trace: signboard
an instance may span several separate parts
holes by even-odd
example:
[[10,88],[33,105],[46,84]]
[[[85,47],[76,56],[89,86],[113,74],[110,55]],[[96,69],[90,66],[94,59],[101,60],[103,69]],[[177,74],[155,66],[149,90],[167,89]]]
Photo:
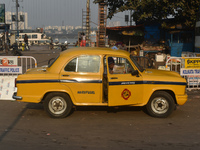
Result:
[[11,67],[5,67],[7,66],[1,67],[0,65],[0,74],[22,74],[22,67],[21,66]]
[[[22,74],[22,66],[18,66],[18,57],[14,56],[0,56],[0,74],[13,74],[11,75],[13,76],[9,76],[1,75],[0,78],[0,100],[13,100],[12,97],[13,93],[17,91],[17,88],[15,86],[15,78],[17,78],[17,74]],[[16,74],[16,75],[12,75],[14,74]]]
[[22,66],[18,66],[17,57],[15,56],[0,56],[0,74],[22,74]]
[[195,69],[181,68],[180,73],[181,76],[187,76],[187,81],[189,86],[195,86],[200,85],[200,67],[199,69]]
[[0,23],[5,23],[5,4],[0,4]]
[[15,78],[17,78],[17,76],[0,76],[0,100],[15,100],[13,99],[12,98],[13,93],[17,91],[17,88],[15,86]]
[[187,78],[188,81],[188,85],[192,86],[196,86],[200,85],[200,76],[194,76],[196,75],[192,76],[188,76],[188,80]]
[[200,68],[200,58],[193,58],[195,59],[191,58],[193,59],[185,59],[185,68]]
[[17,58],[18,57],[8,56],[0,56],[0,67],[5,66],[17,66],[18,65]]
[[194,75],[200,75],[200,68],[198,69],[191,69],[185,68],[181,68],[180,73],[181,76],[185,76]]

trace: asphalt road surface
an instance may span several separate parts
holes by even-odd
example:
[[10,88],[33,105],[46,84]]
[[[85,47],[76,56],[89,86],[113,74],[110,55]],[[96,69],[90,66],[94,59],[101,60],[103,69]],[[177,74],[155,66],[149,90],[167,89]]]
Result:
[[[162,119],[150,117],[139,107],[121,107],[117,108],[99,107],[77,107],[71,115],[63,119],[54,119],[49,117],[43,109],[42,104],[35,104],[7,101],[0,101],[0,150],[30,150],[28,149],[35,150],[37,149],[48,150],[54,149],[59,150],[64,150],[68,149],[73,150],[100,150],[104,149],[109,150],[157,150],[172,150],[176,149],[191,150],[195,150],[200,148],[200,91],[188,91],[189,98],[185,105],[176,107],[178,108],[168,118]],[[23,53],[28,56],[32,56],[36,58],[38,62],[38,66],[46,65],[49,59],[58,56],[59,51],[32,51]]]

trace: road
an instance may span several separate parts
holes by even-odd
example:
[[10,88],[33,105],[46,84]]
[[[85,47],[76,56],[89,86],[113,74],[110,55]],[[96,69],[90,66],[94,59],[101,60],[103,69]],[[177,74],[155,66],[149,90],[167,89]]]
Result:
[[[72,114],[66,118],[62,119],[54,119],[49,117],[43,109],[42,104],[32,104],[13,101],[0,101],[0,150],[17,150],[15,149],[29,150],[41,149],[46,150],[56,149],[63,150],[69,149],[72,150],[103,150],[130,150],[134,149],[139,150],[151,149],[156,150],[171,150],[178,149],[191,150],[200,148],[200,91],[190,91],[188,94],[188,100],[185,105],[176,107],[178,108],[168,118],[162,119],[150,117],[139,107],[121,107],[117,108],[99,107],[79,107],[75,108]],[[47,64],[48,59],[54,57],[59,54],[59,51],[49,51],[39,52],[34,51],[32,52],[22,52],[26,55],[33,55],[38,61],[38,67]]]

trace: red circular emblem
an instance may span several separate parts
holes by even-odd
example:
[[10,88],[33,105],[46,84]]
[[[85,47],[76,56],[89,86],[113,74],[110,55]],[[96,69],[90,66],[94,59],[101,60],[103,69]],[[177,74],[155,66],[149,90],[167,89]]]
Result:
[[8,66],[9,62],[10,61],[6,58],[3,58],[1,62],[3,66]]
[[122,95],[123,99],[128,100],[128,99],[131,95],[131,93],[128,89],[124,89],[121,94],[121,97]]

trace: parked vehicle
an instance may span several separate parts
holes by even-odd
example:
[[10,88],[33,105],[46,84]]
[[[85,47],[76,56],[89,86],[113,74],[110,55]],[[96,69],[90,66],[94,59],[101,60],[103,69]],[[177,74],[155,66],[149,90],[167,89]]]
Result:
[[10,47],[12,47],[12,51],[11,52],[13,56],[22,56],[23,54],[19,51],[18,46],[18,45],[19,44],[15,43]]
[[25,74],[19,75],[16,82],[17,88],[17,93],[14,93],[13,98],[20,102],[43,103],[46,111],[51,117],[61,118],[69,115],[72,110],[73,106],[110,106],[108,107],[117,106],[143,106],[152,117],[168,117],[175,109],[177,105],[183,105],[187,100],[187,95],[185,90],[186,86],[186,80],[177,73],[175,72],[150,69],[143,69],[137,62],[135,58],[126,51],[122,50],[114,50],[107,48],[94,48],[84,47],[82,48],[72,48],[66,51],[61,52],[59,56],[52,61],[47,67],[42,67],[28,70]]

